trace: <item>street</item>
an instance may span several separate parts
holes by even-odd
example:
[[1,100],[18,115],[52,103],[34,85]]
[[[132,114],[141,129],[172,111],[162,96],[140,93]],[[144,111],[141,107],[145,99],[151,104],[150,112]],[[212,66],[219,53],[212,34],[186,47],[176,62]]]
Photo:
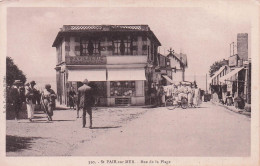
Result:
[[243,115],[232,112],[222,107],[209,103],[202,103],[201,108],[194,108],[169,110],[165,107],[153,108],[142,108],[138,107],[120,108],[99,108],[93,111],[93,125],[94,129],[82,128],[82,118],[76,119],[76,110],[55,110],[52,122],[47,122],[44,114],[38,113],[32,123],[25,119],[17,121],[11,120],[7,120],[7,156],[174,156],[200,156],[217,157],[246,156],[250,156],[250,118]]

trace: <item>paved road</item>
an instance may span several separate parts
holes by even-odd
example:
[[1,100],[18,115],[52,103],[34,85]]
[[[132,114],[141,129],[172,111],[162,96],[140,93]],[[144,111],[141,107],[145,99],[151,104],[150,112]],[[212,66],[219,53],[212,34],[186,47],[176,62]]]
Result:
[[[55,111],[54,121],[48,124],[42,114],[37,115],[38,119],[32,124],[23,119],[18,123],[12,120],[7,121],[7,143],[9,144],[7,152],[7,156],[107,156],[250,156],[250,118],[240,114],[229,111],[224,108],[204,102],[201,108],[190,108],[186,110],[181,109],[169,110],[163,107],[159,108],[113,108],[94,110],[94,129],[85,128],[81,128],[81,119],[75,119],[75,111],[67,110],[63,110]],[[12,143],[19,142],[15,145]]]

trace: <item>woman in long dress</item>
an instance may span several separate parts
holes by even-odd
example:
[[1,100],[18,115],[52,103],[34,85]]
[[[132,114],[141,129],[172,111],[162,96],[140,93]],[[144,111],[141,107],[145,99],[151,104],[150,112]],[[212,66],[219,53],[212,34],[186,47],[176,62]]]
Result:
[[200,90],[201,89],[197,88],[197,85],[194,90],[194,95],[193,104],[198,107],[201,103],[200,96]]
[[189,86],[188,89],[188,103],[191,107],[193,103],[193,92],[191,86]]

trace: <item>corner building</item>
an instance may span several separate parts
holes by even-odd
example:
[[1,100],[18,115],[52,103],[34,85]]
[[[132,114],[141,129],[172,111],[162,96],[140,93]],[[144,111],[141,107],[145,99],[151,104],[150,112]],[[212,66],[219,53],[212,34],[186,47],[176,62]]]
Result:
[[146,77],[155,71],[155,66],[158,65],[158,48],[161,44],[148,25],[64,25],[60,30],[57,35],[52,46],[56,48],[57,55],[56,72],[57,92],[58,100],[61,104],[68,105],[68,93],[70,88],[73,87],[75,91],[81,86],[81,82],[86,78],[91,82],[91,86],[95,87],[96,92],[96,96],[99,100],[98,105],[103,106],[128,105],[144,105],[149,95],[150,87],[153,81],[153,80]]

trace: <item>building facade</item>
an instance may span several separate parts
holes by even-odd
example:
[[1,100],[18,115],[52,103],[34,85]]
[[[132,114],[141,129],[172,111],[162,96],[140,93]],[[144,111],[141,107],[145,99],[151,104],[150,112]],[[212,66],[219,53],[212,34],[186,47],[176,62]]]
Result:
[[170,64],[170,59],[167,57],[161,54],[158,54],[158,65],[155,70],[155,74],[157,74],[157,78],[159,78],[159,79],[155,81],[158,82],[160,85],[164,86],[168,85],[172,83],[172,70]]
[[146,95],[149,95],[148,90],[153,81],[149,76],[153,74],[155,68],[158,64],[157,49],[161,45],[158,39],[150,29],[148,25],[64,25],[58,33],[52,46],[56,48],[57,57],[56,72],[57,89],[58,101],[62,104],[68,104],[68,91],[72,86],[76,91],[81,85],[81,81],[87,78],[95,89],[97,98],[99,99],[98,104],[102,106],[127,105],[141,105],[145,104]]
[[248,57],[248,34],[244,33],[240,33],[238,34],[237,35],[237,54],[231,55],[228,60],[223,60],[224,66],[223,66],[216,72],[215,72],[210,81],[211,91],[218,93],[220,99],[223,98],[223,92],[227,92],[234,98],[238,97],[238,96],[242,98],[249,104],[251,104],[251,61]]
[[170,60],[170,65],[172,69],[172,78],[174,81],[175,82],[180,82],[185,81],[185,70],[188,66],[187,59],[187,55],[182,53],[179,54],[175,53],[174,52],[174,51],[170,49],[170,51],[168,52],[170,52],[167,56]]

